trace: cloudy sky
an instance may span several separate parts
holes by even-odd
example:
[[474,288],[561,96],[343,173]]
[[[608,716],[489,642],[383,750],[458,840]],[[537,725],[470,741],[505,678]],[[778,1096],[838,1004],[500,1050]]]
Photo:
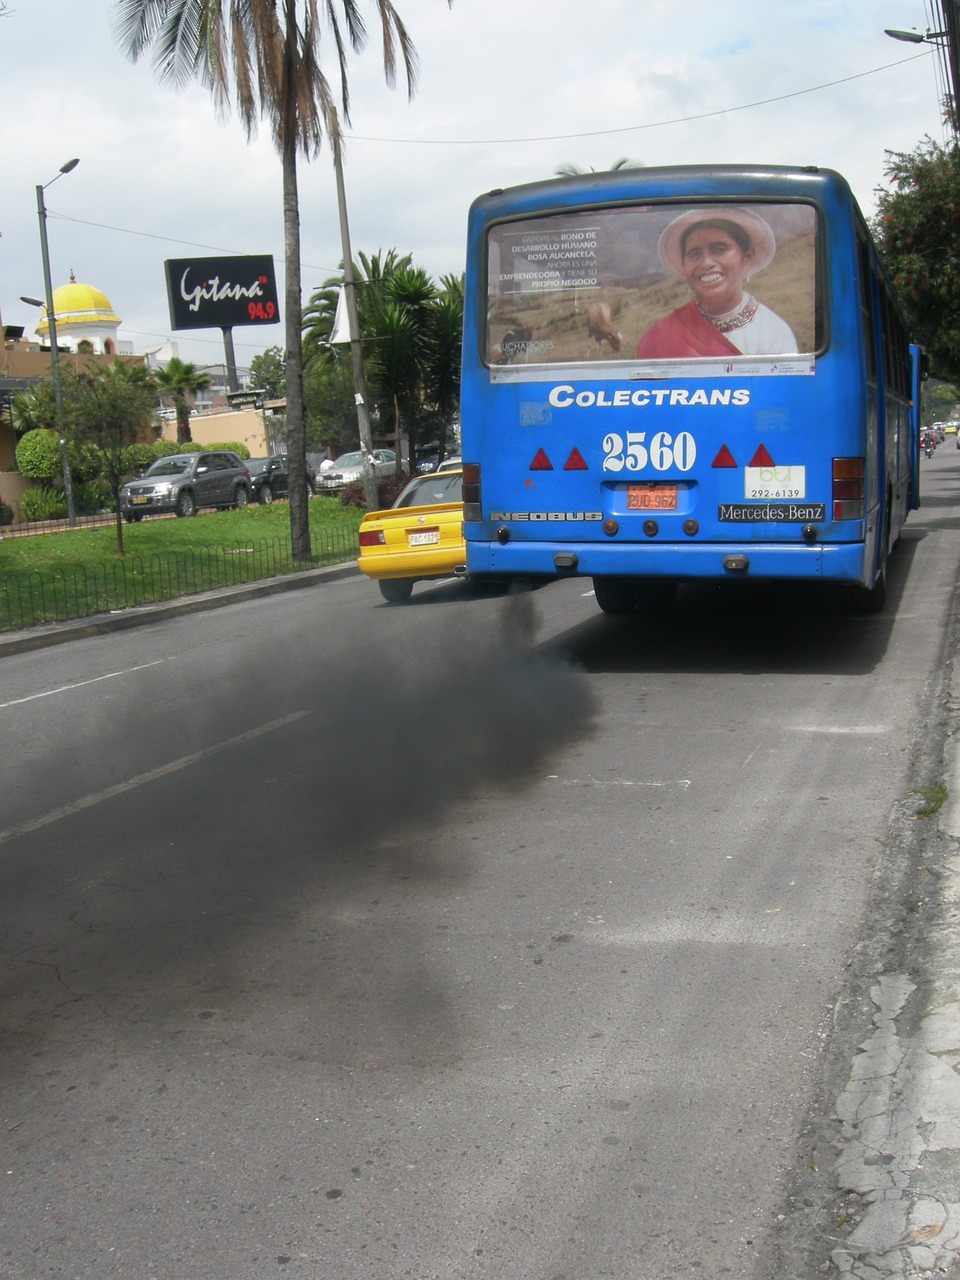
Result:
[[[484,191],[554,175],[560,164],[606,169],[623,156],[641,164],[748,162],[828,166],[846,174],[867,216],[873,212],[887,151],[911,151],[927,136],[943,140],[937,58],[930,46],[904,44],[884,36],[884,28],[928,29],[931,12],[923,0],[730,0],[719,6],[699,0],[453,0],[395,0],[419,52],[420,76],[415,98],[384,84],[372,2],[360,3],[370,22],[370,46],[350,63],[352,120],[344,157],[353,253],[396,249],[436,276],[463,271],[466,218],[471,199]],[[282,291],[283,242],[279,160],[265,131],[251,143],[235,117],[219,121],[208,93],[195,85],[181,92],[160,85],[149,61],[126,62],[111,30],[114,0],[7,0],[0,21],[0,80],[4,87],[3,180],[0,189],[0,314],[5,324],[23,324],[32,335],[39,312],[19,300],[43,294],[36,193],[73,156],[81,163],[45,191],[54,288],[74,276],[105,291],[123,323],[119,334],[143,352],[173,338],[184,358],[209,365],[225,358],[220,331],[172,332],[166,296],[163,260],[213,254],[273,254]],[[341,256],[333,170],[327,150],[300,170],[304,299],[337,270]],[[282,325],[233,332],[238,364],[282,340]]]

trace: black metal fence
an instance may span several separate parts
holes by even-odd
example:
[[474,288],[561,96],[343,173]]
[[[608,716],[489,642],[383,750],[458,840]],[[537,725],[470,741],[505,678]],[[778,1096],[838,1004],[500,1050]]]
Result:
[[356,530],[322,528],[311,531],[312,565],[293,564],[290,538],[278,537],[258,541],[151,554],[147,557],[129,554],[121,560],[55,570],[49,573],[21,572],[0,575],[0,632],[20,630],[44,623],[71,621],[220,588],[241,585],[310,568],[344,563],[358,556],[358,536]]

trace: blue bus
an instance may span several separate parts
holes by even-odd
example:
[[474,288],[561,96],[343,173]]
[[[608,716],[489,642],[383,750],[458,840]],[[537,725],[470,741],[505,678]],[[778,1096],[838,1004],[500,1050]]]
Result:
[[831,170],[769,166],[674,166],[596,173],[493,191],[473,201],[469,215],[461,401],[464,519],[468,574],[511,581],[590,577],[603,611],[626,614],[667,598],[683,580],[801,580],[846,584],[857,607],[878,611],[885,601],[887,558],[919,496],[919,351],[911,345],[898,302],[847,181]]

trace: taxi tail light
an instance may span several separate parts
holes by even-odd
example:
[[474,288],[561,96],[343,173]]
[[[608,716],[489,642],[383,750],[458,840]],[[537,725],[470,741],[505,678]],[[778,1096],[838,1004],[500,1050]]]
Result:
[[464,463],[462,470],[462,499],[464,506],[464,520],[470,522],[478,522],[482,519],[481,510],[481,499],[480,466],[476,463]]
[[865,514],[865,459],[861,457],[849,457],[847,458],[834,458],[832,466],[832,506],[834,519],[862,519]]
[[361,530],[359,534],[359,545],[362,547],[370,547],[374,546],[385,545],[386,540],[384,530]]

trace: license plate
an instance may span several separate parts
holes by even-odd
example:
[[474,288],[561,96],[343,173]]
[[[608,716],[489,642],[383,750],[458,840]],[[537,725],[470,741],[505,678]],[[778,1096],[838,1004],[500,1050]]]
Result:
[[132,501],[132,505],[138,505],[147,504],[149,500],[147,496],[134,496],[131,501]]
[[627,503],[628,510],[677,510],[678,485],[669,483],[643,483],[628,486]]
[[410,546],[430,545],[439,543],[440,537],[439,530],[426,530],[428,531],[411,532],[408,536],[408,541]]

